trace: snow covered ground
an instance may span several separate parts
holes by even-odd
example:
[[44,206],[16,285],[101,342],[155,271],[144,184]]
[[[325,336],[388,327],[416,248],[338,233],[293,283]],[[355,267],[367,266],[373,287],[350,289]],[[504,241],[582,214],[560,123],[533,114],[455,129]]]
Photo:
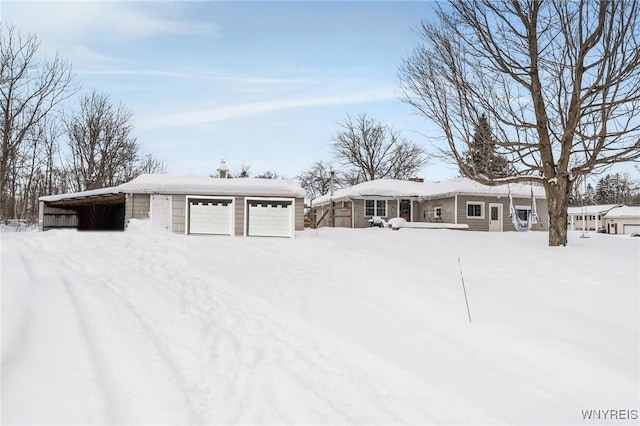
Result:
[[[567,248],[548,248],[546,232],[496,234],[446,230],[326,229],[298,233],[296,239],[208,237],[182,236],[155,230],[139,220],[124,234],[65,231],[2,233],[2,424],[603,424],[604,410],[617,410],[612,424],[637,424],[639,393],[639,324],[640,238],[592,234],[587,240],[572,232]],[[458,257],[461,262],[473,322],[468,322]],[[601,416],[601,420],[583,420],[584,415]]]

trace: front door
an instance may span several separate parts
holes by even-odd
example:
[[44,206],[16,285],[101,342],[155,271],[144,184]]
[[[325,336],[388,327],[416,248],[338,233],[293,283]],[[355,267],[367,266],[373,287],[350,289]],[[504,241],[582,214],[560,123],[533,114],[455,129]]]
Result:
[[412,201],[410,200],[400,200],[399,205],[399,217],[403,218],[408,222],[412,221],[411,220],[411,213]]
[[503,216],[502,212],[503,206],[502,204],[495,203],[489,203],[489,231],[494,232],[503,232]]

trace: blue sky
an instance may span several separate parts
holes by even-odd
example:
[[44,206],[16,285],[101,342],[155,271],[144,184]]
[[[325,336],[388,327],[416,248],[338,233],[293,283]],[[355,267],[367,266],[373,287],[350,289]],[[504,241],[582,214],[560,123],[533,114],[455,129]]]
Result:
[[[57,52],[72,63],[77,82],[82,84],[82,95],[93,91],[108,94],[115,105],[120,102],[133,113],[136,136],[143,150],[166,162],[170,173],[205,175],[214,171],[222,158],[232,170],[239,170],[242,164],[249,164],[254,174],[270,170],[291,178],[318,160],[331,161],[330,142],[348,113],[353,116],[363,113],[401,132],[404,137],[430,149],[430,142],[426,136],[437,136],[438,130],[397,99],[399,66],[419,41],[415,29],[431,12],[430,2],[182,2],[149,1],[143,2],[21,2],[2,1],[2,22],[16,25],[21,32],[36,33],[41,43],[41,52],[50,55]],[[427,179],[438,180],[454,177],[458,171],[450,166],[429,164],[420,175]]]

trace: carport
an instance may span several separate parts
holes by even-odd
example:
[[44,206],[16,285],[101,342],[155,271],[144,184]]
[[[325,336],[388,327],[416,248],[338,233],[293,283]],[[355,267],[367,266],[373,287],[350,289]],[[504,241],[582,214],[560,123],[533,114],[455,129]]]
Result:
[[41,205],[39,223],[42,230],[65,228],[75,228],[79,230],[94,231],[123,231],[125,227],[125,195],[116,188],[107,188],[99,190],[45,197],[40,198]]

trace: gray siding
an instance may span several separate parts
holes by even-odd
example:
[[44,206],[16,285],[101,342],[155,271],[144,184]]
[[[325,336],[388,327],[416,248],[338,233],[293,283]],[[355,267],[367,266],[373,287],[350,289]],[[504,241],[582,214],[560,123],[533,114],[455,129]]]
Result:
[[[149,218],[150,206],[150,195],[146,194],[126,194],[125,220],[128,221],[132,218],[145,219]],[[171,195],[172,217],[172,231],[178,233],[185,233],[186,227],[186,194],[175,194]],[[235,205],[234,219],[235,231],[235,236],[244,236],[246,198],[250,199],[253,197],[223,197],[221,198],[233,198]],[[295,204],[295,230],[300,231],[304,230],[304,198],[297,198]],[[214,193],[209,196],[216,196]]]
[[295,231],[304,231],[304,198],[295,198],[295,212],[294,216],[295,220]]
[[78,218],[77,211],[73,209],[47,206],[41,201],[39,215],[41,215],[41,220],[38,227],[42,230],[46,230],[56,228],[74,228],[78,226]]
[[186,219],[186,196],[181,194],[179,195],[172,195],[171,201],[172,211],[172,228],[173,232],[180,233],[185,233]]
[[[458,207],[457,211],[459,224],[469,224],[469,230],[476,231],[489,231],[489,203],[502,204],[502,209],[503,231],[515,231],[510,214],[509,198],[504,196],[500,197],[474,196],[458,195]],[[539,231],[548,231],[548,212],[546,199],[536,199],[536,203],[541,220],[542,226],[538,223],[532,227],[532,230]],[[467,202],[477,202],[483,204],[484,218],[467,218]],[[531,206],[531,198],[525,198],[513,197],[514,205]]]
[[125,224],[132,218],[139,219],[148,219],[150,210],[150,194],[127,194],[125,204]]
[[[433,200],[428,200],[421,203],[419,209],[420,219],[417,221],[426,222],[434,222],[455,223],[455,200],[454,196],[449,198],[445,198]],[[441,217],[439,220],[435,218],[435,208],[441,208]]]
[[[505,198],[498,199],[497,197],[469,196],[458,195],[457,214],[458,219],[457,224],[467,224],[470,231],[489,231],[489,203],[499,203],[503,204],[503,229],[506,229],[504,218],[505,209],[508,217],[509,207],[507,198],[505,203]],[[483,218],[467,217],[467,202],[478,203],[482,205]]]
[[235,197],[235,210],[234,214],[235,216],[234,220],[235,228],[235,236],[245,236],[245,226],[244,222],[246,207],[246,199],[243,197]]

